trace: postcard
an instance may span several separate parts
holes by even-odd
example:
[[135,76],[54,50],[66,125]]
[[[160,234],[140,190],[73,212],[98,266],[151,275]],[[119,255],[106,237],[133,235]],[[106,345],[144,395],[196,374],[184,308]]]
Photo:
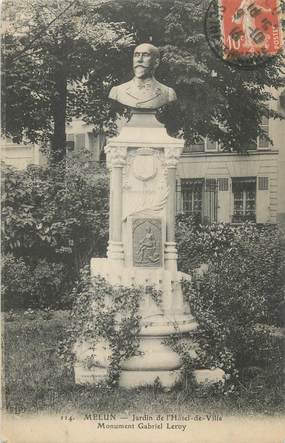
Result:
[[1,443],[125,443],[129,442],[198,443],[284,443],[284,381],[285,156],[285,89],[282,16],[285,4],[276,0],[7,0],[2,3],[2,200],[2,282],[1,286],[2,384]]

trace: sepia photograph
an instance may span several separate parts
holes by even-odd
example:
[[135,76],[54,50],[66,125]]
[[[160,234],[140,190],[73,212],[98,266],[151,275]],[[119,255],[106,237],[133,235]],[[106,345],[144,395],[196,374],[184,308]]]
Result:
[[1,0],[1,443],[285,443],[285,116],[284,0]]

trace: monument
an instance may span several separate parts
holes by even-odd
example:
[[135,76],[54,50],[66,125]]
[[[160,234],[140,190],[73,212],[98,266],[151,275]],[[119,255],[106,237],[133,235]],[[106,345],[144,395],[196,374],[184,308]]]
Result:
[[117,102],[135,109],[156,109],[160,107],[176,100],[176,94],[173,89],[158,82],[154,77],[154,73],[159,64],[159,50],[154,46],[150,44],[142,44],[135,48],[133,58],[133,62],[134,78],[130,81],[121,85],[112,88],[109,97]]
[[[173,89],[158,82],[154,77],[154,73],[159,63],[159,51],[152,44],[141,44],[135,49],[133,58],[134,78],[129,82],[112,88],[109,97],[131,108],[132,114],[130,121],[123,126],[119,135],[111,139],[106,147],[107,163],[111,173],[110,184],[110,222],[107,258],[92,258],[91,263],[91,276],[101,275],[111,284],[129,286],[133,284],[146,288],[145,298],[140,307],[141,320],[140,339],[140,355],[131,358],[122,364],[119,382],[120,386],[129,388],[152,384],[158,379],[163,386],[169,388],[179,380],[182,364],[180,356],[165,344],[165,339],[173,334],[185,334],[195,329],[197,325],[183,296],[181,288],[181,279],[190,277],[177,271],[177,254],[175,238],[176,190],[176,167],[183,149],[184,141],[169,136],[164,126],[156,120],[155,112],[158,108],[176,100],[176,95]],[[83,348],[77,354],[77,362],[75,366],[75,383],[94,383],[104,379],[107,373],[108,350],[103,345],[96,350],[96,360],[102,363],[91,370],[84,369],[81,363],[88,350]],[[149,297],[147,289],[151,286],[161,291],[163,300],[159,306]]]

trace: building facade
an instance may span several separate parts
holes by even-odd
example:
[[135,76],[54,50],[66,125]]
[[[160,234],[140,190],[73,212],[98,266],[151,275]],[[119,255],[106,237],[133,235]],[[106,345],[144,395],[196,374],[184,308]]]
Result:
[[81,150],[86,150],[90,152],[92,161],[99,162],[102,158],[104,151],[103,149],[106,142],[106,138],[103,132],[96,134],[94,132],[93,126],[86,123],[80,118],[74,118],[71,123],[67,125],[66,129],[67,151],[70,153],[79,154]]
[[[199,222],[206,223],[222,222],[229,223],[240,223],[246,221],[261,223],[268,223],[285,222],[285,179],[284,175],[285,167],[285,126],[284,121],[264,118],[262,122],[263,128],[272,140],[272,146],[264,137],[259,137],[254,145],[248,145],[248,151],[245,155],[229,152],[223,152],[217,143],[202,138],[199,144],[192,145],[185,149],[179,164],[177,182],[177,211],[194,216]],[[275,93],[275,98],[268,104],[271,108],[285,114],[280,94]]]
[[[285,123],[281,120],[264,118],[262,122],[263,128],[272,140],[272,145],[265,138],[259,137],[255,144],[249,145],[247,154],[243,155],[231,152],[223,152],[218,144],[207,139],[201,139],[200,143],[188,146],[184,151],[179,162],[177,173],[177,212],[195,216],[202,223],[213,223],[217,222],[232,223],[240,223],[246,221],[261,223],[281,223],[285,228]],[[107,139],[103,133],[95,134],[92,125],[88,125],[79,118],[74,120],[66,127],[67,141],[67,150],[70,155],[79,153],[83,150],[90,150],[92,161],[98,162],[104,159],[104,147]],[[2,145],[2,159],[7,163],[20,169],[24,168],[29,164],[45,164],[46,160],[36,145],[21,145],[13,143],[6,139]],[[268,105],[285,116],[285,91],[279,93],[275,91],[274,97]],[[123,119],[118,119],[118,129],[123,123]]]
[[[88,150],[91,154],[91,159],[96,162],[100,161],[102,156],[106,138],[103,133],[95,134],[92,126],[87,124],[81,119],[77,118],[78,119],[73,119],[71,123],[66,126],[66,141],[67,155],[78,154],[83,150]],[[18,169],[25,169],[29,164],[39,165],[43,165],[47,164],[47,159],[43,153],[40,150],[39,146],[35,144],[21,144],[15,143],[7,138],[3,138],[1,141],[1,160],[7,164],[17,168]]]
[[15,143],[11,140],[7,138],[1,138],[1,160],[5,162],[6,164],[14,167],[18,169],[23,169],[32,164],[38,165],[42,165],[46,164],[46,160],[44,156],[40,151],[39,146],[32,144],[21,144]]

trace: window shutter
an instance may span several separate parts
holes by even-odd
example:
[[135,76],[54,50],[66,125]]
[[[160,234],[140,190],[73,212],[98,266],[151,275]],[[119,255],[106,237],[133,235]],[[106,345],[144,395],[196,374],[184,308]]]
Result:
[[204,190],[203,195],[203,223],[207,224],[216,222],[217,220],[217,201],[218,203],[217,196],[217,180],[215,179],[206,179],[205,182]]
[[269,182],[269,178],[267,177],[258,177],[258,181],[257,202],[257,222],[260,223],[268,223],[270,220],[270,201]]
[[258,177],[258,190],[263,191],[265,191],[269,189],[269,181],[268,177]]
[[218,151],[218,143],[215,141],[213,141],[208,138],[206,138],[206,142],[205,144],[207,153],[208,152],[214,152]]
[[205,190],[209,192],[211,191],[215,191],[216,189],[217,183],[216,179],[206,179],[205,182]]
[[189,149],[190,152],[204,152],[205,150],[205,146],[204,141],[200,142],[202,143],[190,144]]
[[221,191],[228,191],[228,178],[219,178],[218,181],[218,190]]
[[81,150],[86,148],[85,134],[84,133],[80,133],[75,135],[75,147],[77,152],[81,151]]
[[70,142],[74,142],[74,134],[67,134],[66,136],[66,140]]
[[229,181],[229,179],[227,178],[219,178],[217,179],[218,185],[218,203],[217,220],[218,222],[229,223],[230,221],[231,210],[230,203]]
[[73,151],[74,151],[75,143],[74,138],[74,134],[67,134],[66,137],[66,147],[68,152]]

